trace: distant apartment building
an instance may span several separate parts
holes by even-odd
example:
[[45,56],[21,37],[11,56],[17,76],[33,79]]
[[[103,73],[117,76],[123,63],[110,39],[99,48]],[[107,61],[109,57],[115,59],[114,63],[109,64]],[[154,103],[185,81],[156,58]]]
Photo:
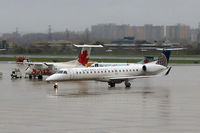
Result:
[[182,25],[178,24],[179,25],[170,26],[166,26],[166,39],[173,42],[176,41],[190,41],[191,39],[191,33],[190,26],[186,25]]
[[164,39],[164,26],[155,26],[151,25],[137,26],[124,25],[108,24],[100,24],[96,25],[93,25],[91,29],[91,35],[92,39],[102,39],[113,40],[120,39],[127,36],[134,36],[137,40],[141,40],[154,41],[154,40],[159,41]]
[[135,27],[136,31],[136,36],[135,36],[137,40],[141,40],[154,41],[160,41],[164,39],[164,26],[157,26],[149,25],[146,25],[142,26],[137,26]]
[[191,42],[197,42],[198,38],[199,29],[198,31],[198,29],[191,29]]
[[91,29],[91,38],[93,39],[97,39],[114,40],[119,39],[124,37],[125,36],[133,36],[133,31],[131,26],[127,25],[123,25],[109,24],[100,24],[96,25],[93,25]]
[[117,30],[117,26],[114,24],[99,24],[97,25],[93,25],[91,29],[91,35],[92,39],[116,39],[115,35],[116,37],[118,33]]

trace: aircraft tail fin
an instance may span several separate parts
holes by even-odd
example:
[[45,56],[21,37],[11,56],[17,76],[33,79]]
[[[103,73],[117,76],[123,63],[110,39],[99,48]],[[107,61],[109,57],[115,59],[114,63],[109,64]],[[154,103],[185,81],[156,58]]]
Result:
[[85,45],[73,45],[76,47],[81,47],[82,49],[79,55],[77,60],[78,62],[79,63],[84,66],[87,66],[91,51],[92,48],[96,48],[103,47],[102,45],[89,45],[83,44]]
[[156,64],[162,65],[167,67],[169,62],[171,51],[167,50],[163,50],[160,56],[159,56],[157,61]]
[[140,61],[136,63],[140,64],[144,64],[154,61],[154,57],[152,56],[145,56],[144,59],[143,59]]

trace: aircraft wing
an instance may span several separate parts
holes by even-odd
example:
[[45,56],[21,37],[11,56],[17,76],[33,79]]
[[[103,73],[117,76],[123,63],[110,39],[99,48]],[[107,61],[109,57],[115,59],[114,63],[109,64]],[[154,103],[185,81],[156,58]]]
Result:
[[97,48],[104,47],[101,45],[91,45],[83,44],[85,45],[80,45],[72,44],[76,47],[81,48]]
[[103,77],[100,79],[98,80],[100,81],[109,82],[113,82],[117,83],[118,82],[122,82],[127,80],[131,80],[143,78],[147,78],[158,77],[157,75],[155,76],[127,76],[113,77]]
[[111,82],[120,82],[128,80],[131,80],[145,78],[149,78],[160,77],[168,75],[171,69],[171,68],[170,66],[167,70],[167,72],[163,74],[159,75],[149,75],[135,76],[126,76],[112,77],[104,77],[100,79],[100,81]]

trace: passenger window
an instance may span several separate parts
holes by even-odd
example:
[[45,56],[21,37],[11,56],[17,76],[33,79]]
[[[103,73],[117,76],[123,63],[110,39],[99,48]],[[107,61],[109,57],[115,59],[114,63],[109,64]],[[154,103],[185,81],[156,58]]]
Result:
[[128,70],[125,71],[128,72]]
[[81,74],[81,72],[78,73]]
[[60,74],[64,73],[63,72],[62,70],[57,72]]
[[135,70],[138,71],[138,69]]
[[117,70],[114,71],[117,72]]
[[125,70],[122,71],[125,72]]
[[118,71],[121,72],[121,70]]

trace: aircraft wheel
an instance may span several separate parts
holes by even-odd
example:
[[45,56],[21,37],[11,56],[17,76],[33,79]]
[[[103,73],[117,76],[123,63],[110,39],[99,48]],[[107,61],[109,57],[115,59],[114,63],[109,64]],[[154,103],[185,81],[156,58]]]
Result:
[[109,87],[115,87],[115,83],[107,83],[111,86]]
[[32,79],[32,75],[29,75],[29,79]]
[[43,77],[44,76],[40,75],[39,74],[38,79],[43,79]]
[[130,82],[125,82],[125,84],[126,88],[130,88],[131,84]]
[[54,89],[57,89],[58,87],[58,85],[54,85]]

